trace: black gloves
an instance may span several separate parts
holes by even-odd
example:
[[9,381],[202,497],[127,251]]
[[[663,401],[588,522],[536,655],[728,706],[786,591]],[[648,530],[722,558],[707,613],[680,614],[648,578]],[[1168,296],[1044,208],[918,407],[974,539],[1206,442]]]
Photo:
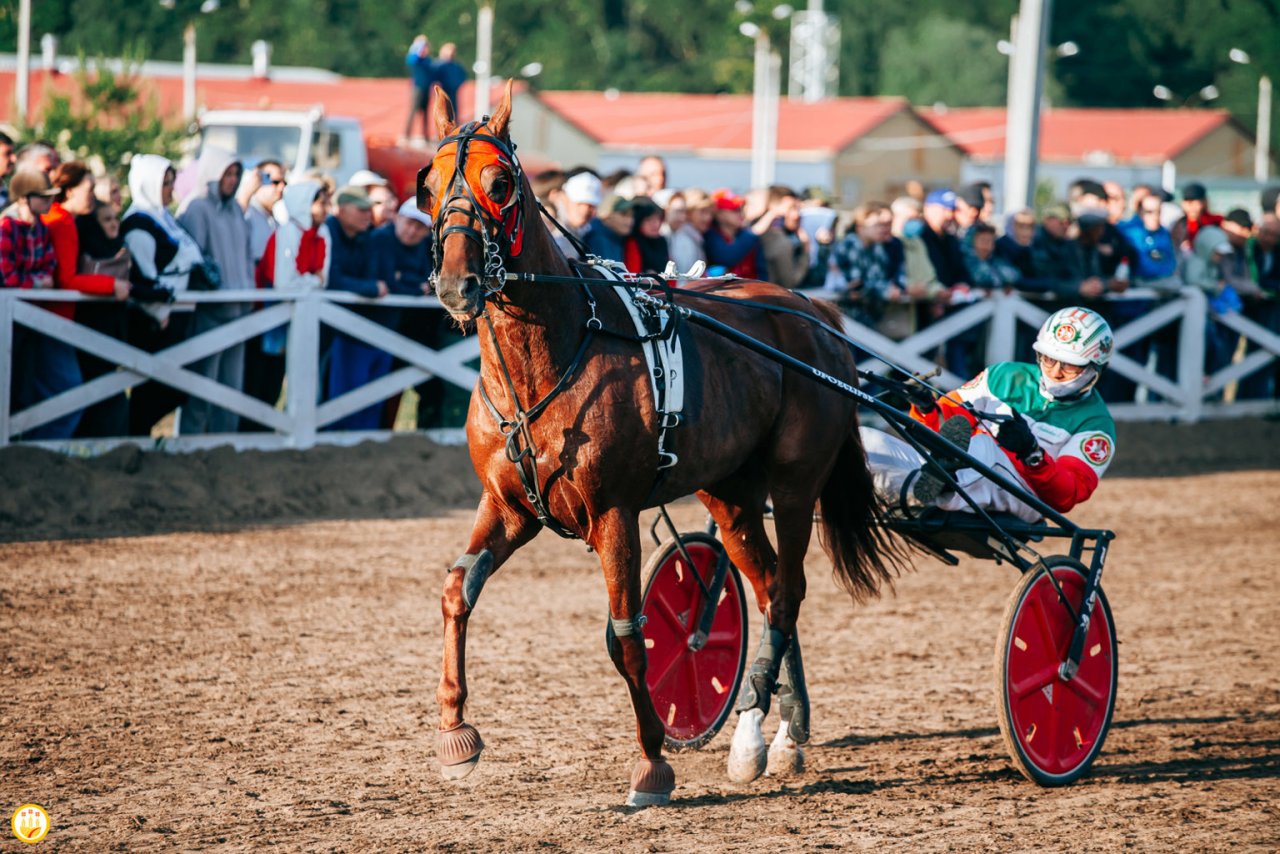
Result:
[[907,383],[904,388],[904,393],[907,398],[917,409],[922,414],[928,414],[937,409],[936,396],[930,389],[917,383]]
[[154,285],[137,283],[132,284],[129,296],[135,301],[140,302],[168,304],[174,302],[174,293],[171,288]]
[[1004,422],[999,427],[996,437],[998,444],[1012,453],[1020,460],[1026,463],[1035,464],[1042,455],[1039,444],[1026,421],[1016,409],[1012,411],[1012,420]]

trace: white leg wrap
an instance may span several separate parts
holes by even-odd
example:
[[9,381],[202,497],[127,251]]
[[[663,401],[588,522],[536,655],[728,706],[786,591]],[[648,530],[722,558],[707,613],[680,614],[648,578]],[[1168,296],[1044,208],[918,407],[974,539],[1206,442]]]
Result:
[[761,729],[764,712],[757,708],[752,708],[740,714],[737,726],[732,741],[727,768],[729,780],[736,783],[748,783],[760,777],[765,771],[767,760],[766,746]]
[[801,774],[804,769],[804,750],[789,736],[787,722],[783,721],[768,750],[766,776],[784,778]]

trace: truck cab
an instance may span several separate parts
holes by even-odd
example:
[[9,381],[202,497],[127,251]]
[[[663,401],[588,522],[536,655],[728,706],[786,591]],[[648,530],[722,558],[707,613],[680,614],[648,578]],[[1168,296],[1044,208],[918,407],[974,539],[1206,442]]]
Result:
[[308,170],[318,168],[332,175],[340,187],[357,171],[368,168],[368,157],[360,123],[356,118],[326,116],[319,107],[308,111],[270,110],[210,110],[201,114],[199,149],[211,144],[233,152],[249,167],[263,160],[277,160],[283,164],[290,180],[300,179]]

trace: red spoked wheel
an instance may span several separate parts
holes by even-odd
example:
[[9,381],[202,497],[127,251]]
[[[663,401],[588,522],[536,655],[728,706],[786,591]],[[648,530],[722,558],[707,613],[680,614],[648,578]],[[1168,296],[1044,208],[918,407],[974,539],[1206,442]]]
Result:
[[689,640],[697,630],[697,620],[705,595],[693,573],[701,577],[703,585],[710,587],[723,546],[715,537],[701,533],[679,535],[694,566],[688,567],[675,539],[663,544],[648,561],[642,613],[648,618],[644,630],[648,661],[646,681],[655,707],[665,726],[665,746],[674,751],[700,748],[712,740],[731,713],[746,661],[747,639],[747,604],[738,570],[730,564],[705,645],[691,650]]
[[[1009,601],[995,652],[1000,729],[1014,761],[1023,775],[1042,786],[1064,786],[1083,776],[1101,750],[1114,710],[1118,668],[1117,645],[1110,607],[1100,587],[1097,592],[1079,670],[1073,678],[1064,682],[1058,670],[1066,659],[1074,628],[1073,619],[1044,571],[1025,573]],[[1044,561],[1077,614],[1082,604],[1087,570],[1078,560],[1058,555]]]

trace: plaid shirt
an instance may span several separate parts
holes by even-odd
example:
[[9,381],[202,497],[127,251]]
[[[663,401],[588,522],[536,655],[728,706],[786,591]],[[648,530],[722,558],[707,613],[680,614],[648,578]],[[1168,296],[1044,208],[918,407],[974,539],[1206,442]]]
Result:
[[45,274],[52,280],[56,265],[56,259],[48,229],[40,222],[27,223],[13,217],[0,217],[0,275],[4,287],[32,289],[35,276]]

